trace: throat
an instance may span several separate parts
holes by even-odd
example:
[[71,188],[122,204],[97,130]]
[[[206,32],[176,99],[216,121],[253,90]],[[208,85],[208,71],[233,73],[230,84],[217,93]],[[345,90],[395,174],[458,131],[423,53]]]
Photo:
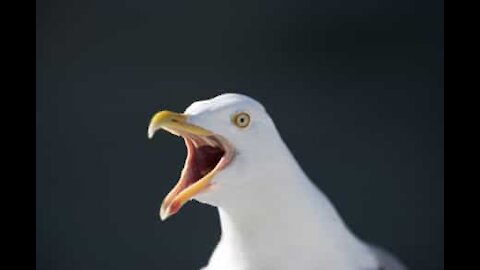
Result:
[[[286,189],[281,188],[258,189],[251,194],[248,199],[244,199],[241,204],[227,205],[218,208],[222,232],[221,240],[218,247],[219,250],[229,250],[228,254],[241,254],[239,260],[254,261],[275,261],[279,264],[287,264],[291,261],[311,260],[311,258],[318,258],[319,262],[323,261],[334,260],[339,262],[352,260],[351,254],[363,254],[363,246],[349,231],[334,208],[326,197],[305,177],[305,182],[297,182]],[[265,269],[285,269],[276,265],[270,265]],[[275,198],[272,200],[265,200],[265,198]],[[285,256],[285,261],[279,258]],[[284,193],[287,189],[289,193]]]
[[[294,181],[290,186],[286,186],[288,182],[277,179],[278,184],[282,183],[284,186],[274,185],[249,191],[249,198],[231,200],[239,203],[230,203],[218,208],[222,231],[222,237],[240,240],[245,245],[256,247],[269,243],[269,245],[278,241],[278,245],[301,245],[314,241],[319,241],[330,235],[342,234],[347,231],[343,222],[329,201],[307,178],[304,182]],[[310,232],[305,234],[302,232]]]

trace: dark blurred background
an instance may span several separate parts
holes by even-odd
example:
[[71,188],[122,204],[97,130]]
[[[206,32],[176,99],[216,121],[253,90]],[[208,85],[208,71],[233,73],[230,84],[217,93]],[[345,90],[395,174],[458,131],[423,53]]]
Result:
[[161,222],[158,213],[161,201],[177,180],[186,154],[185,146],[179,138],[164,134],[151,141],[147,139],[147,126],[152,114],[162,109],[182,111],[193,101],[212,97],[223,92],[240,92],[251,96],[263,103],[275,121],[284,139],[307,173],[331,199],[353,231],[363,239],[388,248],[413,269],[444,269],[444,185],[443,162],[444,156],[443,1],[398,0],[386,1],[331,0],[317,1],[145,1],[37,0],[36,23],[36,250],[37,269],[197,269],[205,265],[219,238],[219,225],[216,209],[194,202],[187,204],[181,212],[166,222]]

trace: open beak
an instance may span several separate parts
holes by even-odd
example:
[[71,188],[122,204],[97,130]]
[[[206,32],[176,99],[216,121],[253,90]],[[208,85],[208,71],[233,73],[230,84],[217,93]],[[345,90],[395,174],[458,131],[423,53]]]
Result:
[[148,137],[152,138],[158,129],[163,129],[173,134],[184,138],[188,154],[179,180],[173,189],[168,193],[163,202],[160,209],[160,216],[163,221],[178,212],[182,206],[196,195],[209,189],[212,185],[212,179],[217,173],[231,162],[234,154],[233,148],[223,136],[218,135],[213,132],[188,122],[188,115],[167,111],[161,111],[154,115],[149,125],[148,132]]

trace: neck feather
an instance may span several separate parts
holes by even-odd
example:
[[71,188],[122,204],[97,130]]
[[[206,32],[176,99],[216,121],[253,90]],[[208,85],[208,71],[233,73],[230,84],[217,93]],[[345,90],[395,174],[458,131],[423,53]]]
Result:
[[219,246],[225,246],[248,258],[247,260],[263,260],[271,262],[269,258],[278,260],[278,253],[285,252],[288,256],[288,261],[293,261],[291,257],[304,258],[319,258],[319,260],[327,261],[335,259],[347,263],[352,259],[349,254],[360,254],[364,252],[362,245],[349,231],[328,199],[308,178],[287,149],[287,154],[283,153],[284,159],[275,161],[276,166],[281,166],[282,174],[276,174],[274,170],[267,170],[271,177],[269,182],[259,178],[254,189],[239,195],[228,203],[218,207],[222,231],[222,238]]

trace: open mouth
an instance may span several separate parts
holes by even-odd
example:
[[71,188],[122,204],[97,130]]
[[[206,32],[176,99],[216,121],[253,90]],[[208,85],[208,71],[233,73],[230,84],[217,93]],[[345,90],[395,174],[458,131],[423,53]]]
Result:
[[204,137],[194,137],[184,136],[185,141],[188,153],[181,179],[184,179],[185,186],[187,187],[203,178],[205,176],[212,171],[218,166],[221,160],[226,155],[226,151],[219,141],[214,136]]
[[[190,134],[182,134],[187,148],[187,156],[184,167],[182,171],[180,179],[178,183],[179,187],[175,194],[178,194],[188,190],[193,185],[207,178],[210,178],[219,171],[228,165],[232,158],[232,153],[231,148],[225,140],[215,135],[207,136],[203,137]],[[212,185],[212,181],[208,181],[207,185],[202,188],[201,192],[205,191]]]
[[160,216],[163,221],[170,216],[178,212],[183,205],[198,194],[209,190],[214,184],[212,180],[215,175],[224,168],[232,161],[234,154],[234,150],[228,141],[221,136],[201,127],[188,123],[186,115],[166,111],[162,111],[154,116],[149,127],[149,137],[153,137],[154,133],[159,129],[164,129],[175,135],[183,137],[187,148],[187,157],[179,180],[173,189],[168,193],[163,202],[160,211]]

